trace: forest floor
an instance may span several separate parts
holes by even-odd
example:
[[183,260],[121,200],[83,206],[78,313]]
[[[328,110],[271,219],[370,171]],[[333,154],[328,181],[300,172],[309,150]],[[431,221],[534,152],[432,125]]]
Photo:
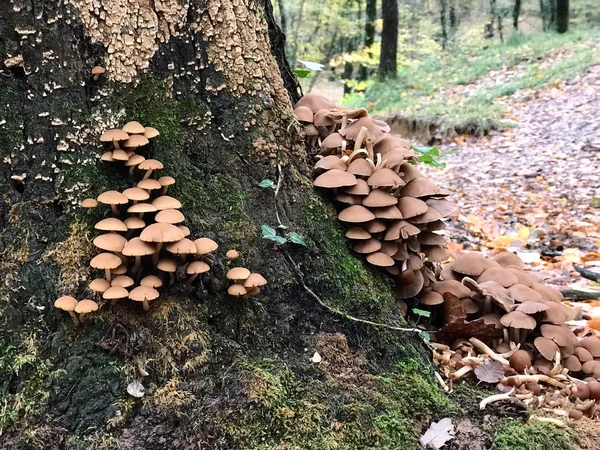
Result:
[[[423,169],[432,179],[453,192],[452,198],[461,211],[449,223],[448,235],[452,237],[450,251],[475,250],[493,252],[503,249],[515,250],[529,265],[531,270],[538,272],[546,281],[561,287],[592,291],[591,298],[600,290],[598,284],[581,278],[573,266],[583,266],[600,271],[600,123],[597,113],[600,108],[600,66],[594,66],[567,82],[562,81],[533,90],[521,90],[504,99],[508,116],[515,125],[482,137],[462,136],[445,139],[439,147],[442,154],[440,160],[447,165],[442,169],[429,168]],[[589,304],[596,307],[593,316],[600,316],[600,302]],[[473,90],[465,85],[465,92]]]

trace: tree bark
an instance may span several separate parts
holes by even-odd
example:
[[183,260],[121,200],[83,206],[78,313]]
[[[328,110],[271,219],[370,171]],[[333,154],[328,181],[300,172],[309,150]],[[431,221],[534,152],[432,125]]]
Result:
[[558,33],[564,33],[568,31],[569,19],[569,0],[556,0],[556,29]]
[[[300,92],[285,58],[283,34],[276,25],[270,2],[262,0],[119,0],[87,1],[11,0],[0,5],[0,278],[0,448],[10,450],[97,448],[232,450],[246,448],[282,448],[293,441],[313,450],[335,441],[341,448],[368,448],[372,443],[332,429],[333,422],[369,437],[381,432],[368,407],[373,403],[384,416],[412,410],[395,398],[377,403],[392,390],[401,395],[409,378],[419,384],[410,393],[434,402],[430,358],[424,344],[413,335],[345,319],[314,302],[314,295],[350,316],[393,325],[402,323],[389,283],[351,254],[332,207],[312,189],[310,166],[290,109]],[[156,176],[172,175],[176,181],[167,194],[180,200],[191,238],[208,237],[220,244],[211,261],[212,270],[191,284],[178,271],[175,284],[164,288],[145,312],[140,304],[124,299],[112,307],[88,289],[89,282],[101,274],[88,264],[100,251],[92,245],[95,223],[111,213],[103,204],[88,214],[78,206],[84,198],[95,198],[103,191],[134,187],[144,173],[98,160],[111,146],[98,140],[102,132],[135,120],[161,133],[138,153],[165,164]],[[227,272],[235,264],[263,274],[268,283],[256,297],[236,298],[227,295]],[[97,300],[100,308],[76,328],[67,314],[54,308],[54,300],[63,295]],[[276,216],[289,228],[302,235],[307,245],[276,245],[260,236],[263,223],[277,227]],[[411,436],[419,436],[422,424],[408,412],[398,418]],[[420,368],[408,378],[394,365],[409,358]],[[143,399],[129,395],[126,387],[136,380],[146,387]],[[315,350],[332,363],[319,366],[309,360]],[[267,178],[278,184],[277,194],[257,185]],[[225,251],[236,248],[242,256],[233,263],[224,258]],[[96,64],[107,70],[95,80],[90,73]],[[335,371],[357,375],[337,383]],[[345,410],[359,411],[357,417],[338,413]],[[142,270],[154,273],[149,260]],[[391,382],[376,383],[380,375]]]
[[397,0],[382,0],[382,9],[383,25],[381,37],[381,49],[379,71],[379,76],[381,79],[390,78],[395,78],[397,75],[397,57],[398,35],[398,7]]
[[[364,47],[369,48],[373,46],[375,38],[375,23],[377,19],[377,0],[366,0],[366,15],[365,26]],[[360,65],[359,70],[358,79],[365,82],[368,78],[368,68],[364,65]],[[370,51],[369,53],[370,57],[371,55]]]
[[440,21],[442,33],[442,48],[445,49],[447,48],[448,40],[447,17],[448,4],[448,0],[440,0]]
[[519,26],[518,24],[520,15],[521,7],[521,0],[515,0],[515,1],[513,9],[513,28],[518,31]]

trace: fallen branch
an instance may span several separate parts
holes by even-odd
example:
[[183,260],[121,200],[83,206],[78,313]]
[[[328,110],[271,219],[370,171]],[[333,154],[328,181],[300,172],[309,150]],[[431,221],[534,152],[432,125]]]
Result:
[[591,292],[576,290],[568,289],[566,290],[562,290],[560,291],[563,296],[566,300],[600,300],[600,292]]
[[583,268],[583,267],[574,266],[574,269],[583,277],[589,280],[595,281],[596,282],[600,282],[600,273],[598,272]]

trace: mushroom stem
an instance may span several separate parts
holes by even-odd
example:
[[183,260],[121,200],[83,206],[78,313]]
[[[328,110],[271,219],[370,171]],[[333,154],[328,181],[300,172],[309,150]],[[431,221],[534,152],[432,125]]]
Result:
[[509,332],[511,336],[511,340],[516,344],[520,343],[519,338],[520,340],[520,336],[519,329],[515,328],[510,328],[510,330]]
[[373,161],[374,159],[373,140],[371,137],[368,137],[365,141],[366,148],[370,159]]
[[[343,129],[347,126],[348,122],[348,118],[346,114],[345,113],[342,117],[341,128],[339,129]],[[334,128],[335,130],[335,126],[334,124]]]
[[147,300],[144,300],[143,303],[143,308],[145,311],[149,311],[150,308],[149,303]]
[[564,422],[558,419],[545,417],[533,416],[530,420],[541,422],[550,423],[560,428],[566,428],[567,426]]
[[168,188],[168,184],[167,186],[163,186],[161,193],[161,195],[166,195]]
[[158,241],[155,253],[153,255],[153,262],[156,267],[158,265],[160,252],[163,246],[163,243]]
[[188,279],[187,281],[190,283],[192,283],[198,276],[198,274],[192,274]]
[[503,332],[504,342],[510,344],[509,333],[508,335],[508,330],[507,328],[503,328]]
[[486,354],[492,359],[497,361],[504,365],[509,365],[509,361],[504,358],[500,355],[496,353],[491,349],[487,345],[481,341],[475,338],[472,338],[468,340],[473,346],[482,352]]
[[73,323],[77,326],[81,325],[80,324],[80,322],[76,315],[73,311],[68,311],[68,312],[71,317]]
[[88,313],[81,313],[79,316],[79,322],[82,323],[84,322],[86,317]]
[[146,179],[150,177],[153,171],[153,169],[149,169],[144,176],[143,179]]
[[528,331],[527,329],[521,329],[519,333],[519,342],[517,343],[523,343],[525,342],[527,337]]
[[485,409],[486,406],[491,403],[502,400],[509,399],[512,394],[515,392],[514,386],[510,391],[506,393],[493,395],[485,398],[481,401],[479,406],[481,410]]
[[114,215],[119,216],[120,214],[120,212],[116,205],[112,204],[114,205],[111,205],[111,208]]
[[110,284],[111,280],[111,270],[108,268],[106,268],[105,271],[105,277],[106,279]]
[[171,285],[174,284],[175,280],[175,274],[174,272],[170,272],[170,283]]
[[487,314],[491,313],[492,311],[492,300],[490,296],[486,295],[484,298],[484,313]]
[[93,214],[92,213],[92,209],[94,208],[88,208],[87,213],[89,215]]
[[359,132],[355,140],[354,150],[357,150],[361,148],[363,141],[365,138],[367,134],[367,127],[362,126],[364,127],[361,127]]
[[115,149],[120,149],[119,141],[115,140],[113,141],[112,141],[114,145]]
[[137,274],[141,266],[141,256],[135,256],[135,263],[131,270],[133,274]]
[[562,388],[566,387],[562,383],[548,376],[539,374],[541,375],[518,375],[514,376],[506,377],[501,380],[501,383],[506,385],[517,386],[524,383],[533,382],[543,382],[562,389]]
[[133,165],[132,165],[129,170],[129,176],[133,176],[134,170],[137,167]]
[[466,365],[454,372],[449,375],[449,378],[453,380],[457,380],[461,378],[471,371],[473,371],[473,367],[469,365]]

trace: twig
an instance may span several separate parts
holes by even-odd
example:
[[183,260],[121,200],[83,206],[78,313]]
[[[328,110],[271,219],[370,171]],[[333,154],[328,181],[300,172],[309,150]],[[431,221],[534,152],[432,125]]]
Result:
[[596,282],[600,282],[600,273],[587,269],[586,269],[582,267],[574,266],[574,268],[581,276],[585,278]]
[[576,290],[568,289],[566,290],[562,290],[560,291],[564,298],[568,300],[600,300],[600,292],[591,292]]
[[531,421],[535,421],[549,423],[556,425],[558,427],[563,428],[567,428],[566,424],[562,421],[558,419],[545,417],[533,416],[532,416],[530,420]]
[[496,394],[485,398],[480,402],[479,406],[481,410],[485,409],[486,406],[491,403],[503,400],[505,400],[509,399],[512,394],[513,394],[515,390],[514,386],[509,392],[501,394]]
[[506,377],[501,380],[502,384],[513,386],[517,386],[524,383],[533,382],[543,382],[562,389],[566,386],[562,383],[548,376],[544,375],[518,375],[514,376]]
[[509,361],[504,358],[500,355],[496,353],[491,349],[487,345],[481,341],[475,338],[470,338],[469,341],[473,346],[482,352],[486,354],[492,359],[499,362],[504,365],[509,365]]
[[274,196],[275,210],[276,218],[279,224],[279,225],[283,226],[278,211],[277,197],[283,182],[283,174],[282,169],[280,164],[278,163],[277,168],[278,166],[278,182],[275,191]]
[[[354,317],[347,314],[326,304],[317,294],[308,287],[304,281],[304,275],[298,266],[284,249],[283,251],[285,256],[293,267],[299,282],[308,294],[320,305],[331,312],[348,320],[373,326],[380,327],[403,332],[416,333],[422,336],[422,333],[426,331],[416,328],[407,328],[399,327],[367,320]],[[431,348],[432,348],[427,341],[423,341]]]

